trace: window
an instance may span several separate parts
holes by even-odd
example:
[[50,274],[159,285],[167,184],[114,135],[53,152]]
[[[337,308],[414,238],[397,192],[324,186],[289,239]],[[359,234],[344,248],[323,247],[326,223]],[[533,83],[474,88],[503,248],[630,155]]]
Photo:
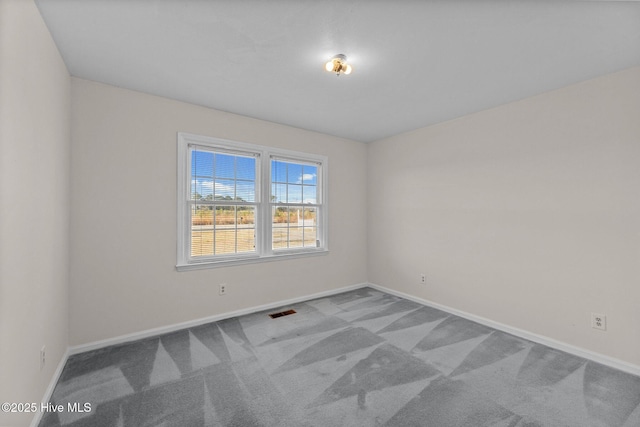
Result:
[[190,257],[204,257],[255,252],[256,176],[257,166],[256,157],[243,155],[217,150],[211,150],[194,146],[189,150],[191,171],[190,176],[190,187],[188,201],[190,212],[191,236]]
[[178,133],[178,257],[177,268],[181,270],[277,259],[283,257],[304,256],[327,252],[327,226],[326,199],[327,161],[325,157],[218,139]]
[[315,247],[319,246],[317,221],[318,217],[318,165],[271,158],[271,194],[272,247],[274,250],[287,248],[306,247]]

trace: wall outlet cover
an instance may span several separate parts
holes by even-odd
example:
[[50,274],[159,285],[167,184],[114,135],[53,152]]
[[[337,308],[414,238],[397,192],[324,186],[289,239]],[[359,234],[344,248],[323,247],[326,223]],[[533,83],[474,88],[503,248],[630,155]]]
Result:
[[591,327],[595,329],[604,330],[606,330],[606,315],[597,313],[591,313]]

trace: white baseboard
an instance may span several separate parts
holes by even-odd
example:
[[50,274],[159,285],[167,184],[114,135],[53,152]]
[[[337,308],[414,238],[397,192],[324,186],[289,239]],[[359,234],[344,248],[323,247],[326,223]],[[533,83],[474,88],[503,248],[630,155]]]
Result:
[[614,358],[582,348],[578,347],[544,336],[533,333],[469,313],[436,303],[411,295],[378,285],[369,282],[368,286],[377,290],[407,299],[417,303],[435,308],[507,333],[575,355],[640,377],[640,366],[636,365]]
[[331,290],[266,304],[215,315],[184,322],[146,330],[88,343],[69,347],[68,354],[71,355],[115,345],[172,332],[230,318],[254,313],[314,299],[333,295],[368,286],[368,283],[361,283]]
[[[68,348],[63,355],[57,366],[46,390],[41,401],[41,405],[45,405],[49,403],[51,399],[53,392],[58,382],[62,372],[70,354]],[[35,415],[31,422],[30,427],[37,427],[41,420],[44,413],[43,411],[36,411]]]

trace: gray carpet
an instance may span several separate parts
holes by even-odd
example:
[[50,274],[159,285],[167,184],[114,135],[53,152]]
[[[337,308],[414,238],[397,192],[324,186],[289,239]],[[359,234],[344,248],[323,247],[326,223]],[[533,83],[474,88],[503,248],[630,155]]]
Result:
[[39,426],[141,427],[146,426],[431,426],[435,427],[464,426],[526,427],[543,426],[577,426],[640,427],[640,378],[434,309],[368,288],[362,289],[281,308],[297,310],[296,314],[271,320],[265,312],[229,319],[152,338],[72,356],[67,363],[51,399],[53,404],[92,403],[91,412],[46,414]]

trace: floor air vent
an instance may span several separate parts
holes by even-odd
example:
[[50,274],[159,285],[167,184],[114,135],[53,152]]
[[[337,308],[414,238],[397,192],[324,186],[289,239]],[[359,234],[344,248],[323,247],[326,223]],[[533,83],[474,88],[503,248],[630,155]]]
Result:
[[297,313],[296,312],[296,311],[292,309],[290,310],[289,310],[281,312],[269,314],[270,317],[275,319],[276,318],[293,314]]

